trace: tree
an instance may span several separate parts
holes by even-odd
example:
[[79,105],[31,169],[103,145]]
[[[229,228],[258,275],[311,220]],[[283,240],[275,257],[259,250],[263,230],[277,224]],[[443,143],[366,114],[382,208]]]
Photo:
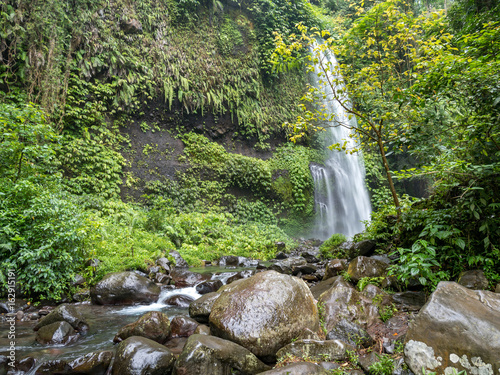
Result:
[[[298,62],[304,61],[307,71],[314,73],[318,79],[318,85],[309,87],[301,105],[303,113],[294,124],[287,124],[296,134],[291,138],[295,140],[309,132],[323,129],[321,122],[332,121],[334,125],[349,128],[360,147],[376,150],[380,156],[398,216],[401,214],[399,199],[393,182],[391,170],[387,157],[389,151],[403,151],[411,146],[407,137],[415,117],[415,109],[412,105],[412,98],[409,90],[418,74],[414,63],[421,52],[419,48],[424,34],[438,30],[437,35],[432,37],[433,43],[439,44],[449,40],[451,36],[439,31],[440,25],[444,25],[443,13],[431,13],[417,17],[410,12],[403,12],[402,7],[403,3],[398,0],[390,0],[373,6],[368,12],[358,6],[358,18],[347,32],[339,38],[335,38],[327,32],[298,25],[299,35],[293,35],[287,44],[280,35],[276,35],[276,49],[272,59],[278,73],[297,66]],[[338,119],[323,106],[317,106],[324,97],[339,104],[348,114],[348,119]],[[345,143],[332,146],[349,152]],[[301,53],[306,47],[311,52],[305,58],[301,57]],[[331,56],[338,56],[341,64],[332,63]],[[354,115],[357,119],[358,124],[349,121]]]

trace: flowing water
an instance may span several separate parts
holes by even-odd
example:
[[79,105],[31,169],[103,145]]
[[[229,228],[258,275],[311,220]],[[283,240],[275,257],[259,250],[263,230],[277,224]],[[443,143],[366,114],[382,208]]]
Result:
[[[328,152],[328,158],[324,165],[312,164],[310,168],[314,183],[314,193],[316,216],[315,227],[312,234],[315,238],[326,239],[335,233],[341,233],[350,238],[363,230],[364,226],[362,222],[370,219],[371,207],[369,196],[365,183],[365,171],[361,151],[350,154],[340,151],[334,150]],[[333,115],[333,119],[320,125],[326,128],[325,141],[325,147],[338,143],[345,144],[347,149],[356,149],[356,142],[350,136],[353,131],[347,127],[356,127],[357,125],[355,117],[350,118],[347,112],[334,97],[334,89],[343,102],[346,98],[342,92],[344,88],[340,86],[333,88],[328,85],[322,85],[318,76],[320,70],[317,64],[314,74],[311,75],[312,85],[326,94],[318,105],[325,108],[328,113]],[[322,59],[324,64],[329,64],[332,68],[330,78],[335,79],[335,68],[338,64],[333,54],[321,53],[320,59]]]
[[[155,303],[148,305],[120,306],[106,306],[92,305],[87,303],[74,304],[86,319],[90,326],[89,331],[76,342],[67,346],[61,345],[50,345],[46,346],[39,344],[35,341],[36,333],[32,330],[38,321],[16,322],[16,356],[18,360],[27,356],[34,357],[39,364],[48,360],[60,359],[71,360],[91,352],[106,350],[115,350],[116,346],[113,343],[113,338],[120,328],[135,321],[149,311],[161,311],[168,315],[170,319],[179,315],[188,315],[188,308],[182,308],[165,304],[166,300],[175,295],[182,295],[196,299],[201,297],[194,287],[170,289],[163,290]],[[227,279],[238,272],[247,268],[233,268],[206,267],[202,268],[189,268],[190,271],[202,273],[213,273],[212,279],[219,279],[225,284]],[[6,322],[0,322],[0,355],[8,352],[10,341],[7,336],[8,331]]]

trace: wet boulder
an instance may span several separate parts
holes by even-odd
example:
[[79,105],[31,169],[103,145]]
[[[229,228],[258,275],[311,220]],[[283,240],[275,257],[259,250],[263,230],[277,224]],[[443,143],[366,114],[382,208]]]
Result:
[[354,322],[351,322],[345,319],[341,319],[337,325],[327,334],[326,338],[329,340],[339,340],[350,345],[354,347],[360,347],[367,348],[371,346],[375,343],[371,336],[359,325]]
[[256,273],[255,270],[246,270],[239,272],[232,276],[227,279],[227,284],[230,284],[235,281],[238,280],[250,277],[254,275]]
[[203,335],[191,335],[188,340],[176,363],[174,374],[194,374],[213,375],[228,374],[235,370],[243,374],[256,374],[270,368],[262,362],[253,354],[248,350],[241,346],[230,341],[222,339],[218,337]]
[[277,358],[283,357],[288,354],[301,358],[320,358],[326,361],[331,361],[342,360],[346,358],[346,350],[354,350],[353,346],[338,340],[324,340],[326,341],[319,340],[303,339],[292,342],[280,349],[277,353]]
[[36,375],[43,375],[64,374],[68,374],[71,369],[67,362],[64,360],[57,359],[55,360],[51,360],[44,362],[38,367],[34,373]]
[[191,336],[199,325],[197,321],[191,318],[184,316],[175,316],[170,323],[171,331],[171,337],[187,337]]
[[157,375],[170,374],[173,368],[175,360],[175,356],[165,346],[144,337],[132,336],[121,342],[118,346],[112,372],[113,375]]
[[489,283],[482,270],[468,270],[470,271],[465,271],[460,274],[459,277],[458,283],[463,286],[470,289],[479,290],[483,290],[488,288]]
[[316,364],[309,362],[298,362],[300,363],[295,363],[282,367],[260,373],[257,375],[327,375],[331,374],[331,372]]
[[208,280],[196,285],[196,291],[200,294],[205,294],[213,292],[216,292],[223,284],[221,280]]
[[500,370],[500,296],[493,292],[478,290],[471,290],[453,282],[440,282],[426,304],[410,324],[406,337],[405,348],[405,360],[411,370],[417,374],[422,374],[422,368],[439,373],[451,373],[455,368],[457,372],[465,370],[469,374],[498,374]]
[[176,288],[180,288],[191,287],[196,285],[211,278],[211,274],[203,274],[197,273],[182,269],[175,269],[171,271],[170,275],[172,278],[172,282],[175,284]]
[[197,321],[201,323],[208,323],[210,314],[214,303],[219,298],[220,294],[216,292],[212,292],[214,293],[209,293],[204,295],[198,299],[190,303],[189,308],[189,316]]
[[148,279],[133,272],[127,272],[112,273],[108,274],[91,289],[91,297],[92,303],[100,305],[128,305],[137,303],[148,304],[156,301],[160,293],[160,288],[154,283]]
[[183,259],[179,252],[175,250],[171,250],[169,253],[170,256],[174,259],[175,263],[175,268],[188,268],[189,266],[187,262]]
[[219,259],[219,266],[224,267],[250,267],[258,265],[258,261],[243,257],[239,256],[224,256]]
[[79,335],[73,328],[70,324],[64,321],[59,321],[44,326],[40,328],[37,332],[36,337],[36,341],[43,345],[58,345],[56,344],[66,345],[74,342],[78,339]]
[[191,297],[186,295],[174,295],[165,300],[165,303],[172,306],[185,307],[189,307],[190,303],[194,301],[194,298]]
[[392,296],[392,300],[398,305],[400,309],[410,311],[418,311],[425,305],[427,298],[426,292],[421,291],[407,291],[403,292],[395,293]]
[[322,304],[324,309],[325,327],[328,332],[335,328],[342,318],[352,322],[355,322],[365,329],[376,322],[380,322],[378,307],[372,303],[372,300],[356,290],[353,286],[338,276],[330,288],[320,296],[318,303]]
[[372,240],[365,240],[358,242],[353,245],[351,254],[349,254],[351,259],[352,258],[359,256],[368,256],[372,254],[375,250],[376,246],[376,242]]
[[280,273],[287,274],[292,274],[292,272],[298,267],[307,265],[307,261],[303,258],[299,256],[295,256],[297,257],[290,257],[276,262],[268,267],[269,270],[272,270]]
[[326,280],[332,277],[338,276],[341,272],[346,270],[348,266],[347,260],[345,259],[333,259],[327,263],[323,280]]
[[347,271],[353,282],[357,282],[361,279],[365,277],[380,277],[385,276],[387,272],[388,264],[382,261],[367,257],[362,256],[358,256],[350,262]]
[[130,337],[135,336],[144,337],[159,343],[164,343],[169,336],[170,336],[171,330],[169,317],[164,313],[157,311],[151,311],[144,315],[135,322],[129,324],[121,328],[112,341],[118,343]]
[[41,319],[34,328],[35,331],[37,331],[41,328],[52,323],[64,321],[70,324],[73,329],[80,332],[84,332],[88,330],[89,326],[86,320],[83,316],[74,305],[62,304],[57,307]]
[[330,289],[335,282],[340,278],[343,278],[340,276],[336,276],[322,281],[315,285],[310,288],[310,290],[313,295],[315,299],[319,299],[322,293],[323,293]]
[[266,271],[257,274],[247,279],[240,280],[230,285],[232,288],[224,290],[213,305],[209,319],[212,334],[239,344],[246,348],[259,357],[273,359],[278,350],[289,343],[301,333],[306,328],[316,331],[319,326],[318,313],[314,299],[307,285],[300,279],[273,271]]
[[76,374],[99,375],[104,375],[107,371],[110,365],[113,358],[113,351],[102,351],[98,352],[89,353],[81,357],[75,359],[68,363],[68,364],[71,369],[69,373]]
[[156,260],[156,264],[162,269],[166,272],[169,273],[171,270],[171,262],[167,258],[163,257]]

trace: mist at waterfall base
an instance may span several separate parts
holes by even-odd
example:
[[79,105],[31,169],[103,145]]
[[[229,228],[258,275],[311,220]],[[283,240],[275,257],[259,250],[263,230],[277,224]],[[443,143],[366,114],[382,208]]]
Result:
[[[349,238],[364,230],[363,221],[369,221],[371,212],[371,203],[365,183],[365,171],[361,151],[346,155],[344,151],[330,150],[324,165],[312,164],[310,168],[314,184],[314,194],[316,217],[311,236],[326,241],[332,234],[340,233]],[[356,142],[350,137],[352,130],[341,124],[355,127],[357,124],[354,115],[349,119],[348,113],[334,98],[332,86],[321,84],[317,74],[321,71],[317,63],[314,72],[311,76],[311,84],[326,94],[319,105],[324,107],[328,113],[334,115],[334,120],[321,124],[327,131],[323,135],[325,148],[334,144],[346,142],[347,150],[356,148]],[[334,55],[321,52],[319,58],[323,60],[324,64],[331,64],[332,69],[331,78],[334,79],[335,68],[338,64]],[[342,91],[343,87],[338,86],[333,89]],[[338,92],[338,96],[346,95]]]

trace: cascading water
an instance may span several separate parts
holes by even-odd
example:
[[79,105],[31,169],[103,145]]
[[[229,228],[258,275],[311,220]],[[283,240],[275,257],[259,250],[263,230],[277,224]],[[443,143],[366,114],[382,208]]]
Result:
[[[335,233],[341,233],[349,237],[362,231],[364,227],[362,221],[370,220],[371,208],[369,196],[365,184],[365,171],[361,153],[357,152],[348,155],[343,151],[332,150],[329,154],[324,166],[313,164],[310,168],[314,183],[314,193],[316,216],[316,221],[312,236],[325,240]],[[350,119],[347,112],[334,97],[334,89],[338,97],[346,99],[343,88],[339,86],[333,88],[326,84],[322,84],[318,74],[320,70],[318,63],[311,78],[314,86],[326,94],[319,105],[324,107],[327,113],[334,115],[332,120],[322,125],[326,128],[325,147],[338,143],[346,142],[346,148],[351,149],[356,148],[356,143],[350,136],[353,131],[347,127],[355,127],[357,124],[354,115]],[[330,66],[331,74],[331,82],[335,81],[335,68],[338,64],[334,55],[320,52],[320,58],[325,66]]]

